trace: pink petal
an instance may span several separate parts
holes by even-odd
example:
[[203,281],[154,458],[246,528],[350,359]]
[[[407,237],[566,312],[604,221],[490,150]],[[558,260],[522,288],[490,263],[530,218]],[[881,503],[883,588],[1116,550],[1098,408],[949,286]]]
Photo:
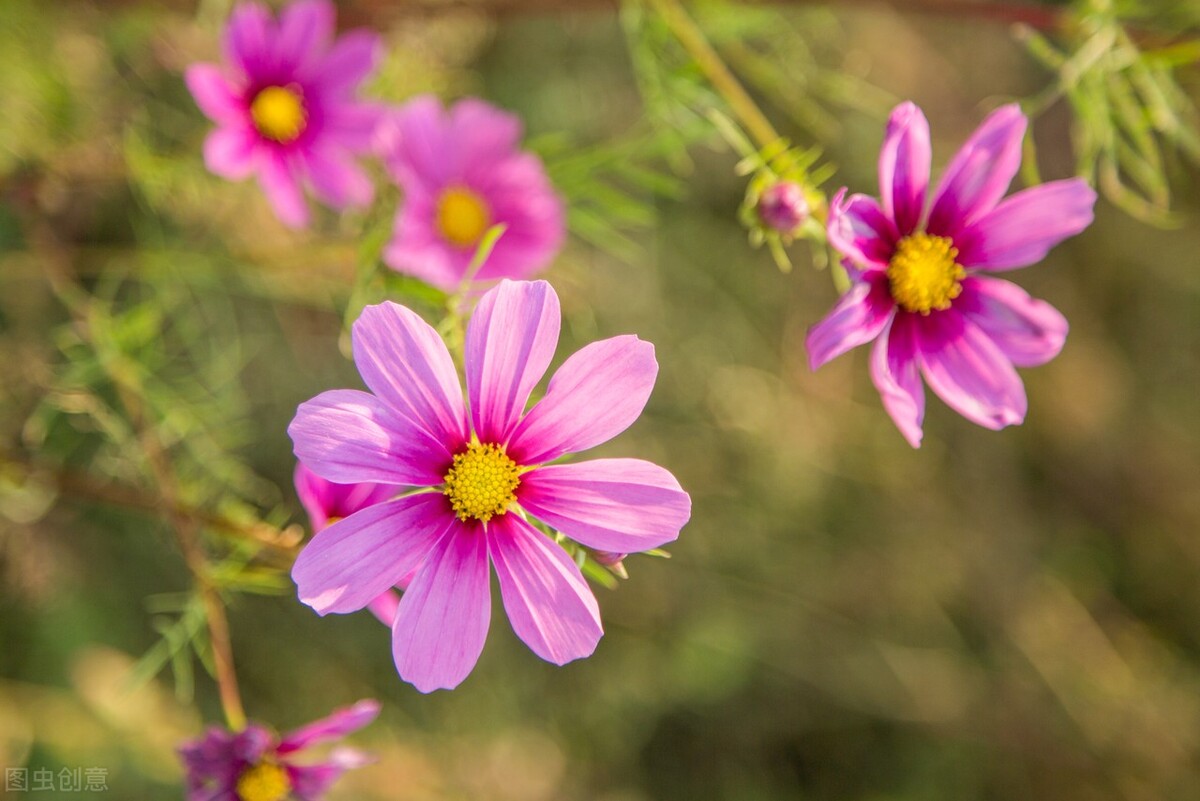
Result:
[[930,233],[958,240],[956,234],[966,225],[991,210],[1003,196],[1020,165],[1022,144],[1027,122],[1018,105],[1010,104],[997,109],[986,118],[957,153],[945,171],[935,192],[927,228]]
[[291,574],[298,588],[298,598],[323,616],[332,613],[343,614],[360,610],[420,565],[455,520],[444,497],[437,493],[421,493],[368,507],[322,530],[305,546],[294,563]]
[[383,401],[421,427],[453,454],[468,439],[465,410],[457,371],[443,340],[433,328],[408,308],[389,302],[366,307],[351,329],[354,360],[365,382]]
[[[374,757],[357,749],[346,747],[338,747],[333,750],[324,762],[310,765],[295,765],[287,764],[283,766],[287,772],[291,786],[291,793],[297,801],[322,801],[331,786],[345,771],[371,764],[375,761]],[[214,801],[238,801],[237,797],[228,799],[214,799]]]
[[387,116],[386,107],[379,103],[341,101],[333,104],[327,109],[322,130],[322,140],[327,140],[336,146],[353,153],[361,153],[379,150],[382,140],[381,135],[382,125]]
[[377,482],[407,486],[433,486],[441,483],[446,468],[452,460],[452,453],[414,423],[399,415],[373,395],[355,390],[335,390],[325,392],[300,405],[288,429],[297,458],[321,477],[339,483]]
[[219,68],[211,64],[202,63],[189,66],[184,74],[186,84],[201,111],[214,122],[232,124],[244,123],[247,118],[247,110],[239,94],[235,92]]
[[466,176],[476,167],[489,169],[515,153],[523,129],[519,117],[476,98],[466,98],[454,104],[448,114],[448,132],[450,140],[446,146],[455,162],[456,172]]
[[266,71],[273,70],[270,44],[276,37],[276,26],[271,14],[266,6],[258,2],[243,2],[234,7],[224,32],[222,43],[226,61],[235,65],[245,74],[254,79],[262,79]]
[[305,153],[308,170],[308,176],[314,190],[321,199],[331,206],[338,208],[368,205],[372,199],[374,187],[370,179],[356,163],[332,150],[325,148],[314,148]]
[[850,288],[825,318],[811,328],[806,339],[806,345],[811,369],[815,370],[834,358],[877,337],[892,315],[895,305],[890,294],[886,275],[877,270],[865,274],[863,279]]
[[550,263],[561,248],[566,232],[563,203],[546,176],[542,163],[534,154],[518,153],[500,160],[486,162],[469,171],[466,184],[479,187],[482,195],[491,208],[493,221],[506,225],[506,230],[477,276],[480,281],[497,278],[527,278],[538,273]]
[[336,12],[332,3],[327,0],[294,0],[282,10],[279,21],[277,38],[273,41],[277,65],[282,71],[291,73],[312,65],[325,50],[334,33]]
[[1076,178],[1047,183],[1021,191],[1004,200],[991,211],[971,224],[954,242],[960,251],[959,260],[964,266],[992,270],[1004,270],[1030,265],[1043,259],[1050,249],[1065,239],[1081,232],[1091,224],[1096,194],[1083,179]]
[[1035,299],[1015,284],[1003,280],[972,276],[963,281],[963,294],[955,301],[954,308],[962,313],[991,339],[1014,365],[1022,367],[1039,366],[1053,359],[1062,349],[1070,326],[1063,315],[1048,303]]
[[399,493],[400,488],[393,484],[382,484],[370,482],[343,484],[323,479],[299,461],[294,469],[294,483],[297,495],[309,516],[314,532],[320,531],[328,525],[330,517],[340,519],[369,506],[391,499]]
[[916,319],[917,343],[923,376],[930,387],[947,405],[972,422],[994,430],[1022,422],[1027,410],[1027,401],[1023,385],[1011,362],[984,332],[953,309]]
[[523,412],[533,389],[543,376],[553,356],[558,340],[561,318],[558,296],[546,281],[516,282],[505,280],[480,299],[468,326],[465,349],[465,367],[473,428],[482,442],[506,443]]
[[432,95],[421,95],[409,100],[382,125],[381,137],[386,141],[385,162],[394,178],[401,181],[419,181],[431,191],[441,188],[453,175],[452,166],[446,152],[443,113],[440,101]]
[[925,396],[918,369],[919,364],[914,333],[914,315],[899,311],[877,339],[871,353],[870,371],[873,382],[879,392],[885,409],[909,444],[915,448],[920,446],[923,434],[922,426],[925,409]]
[[690,518],[691,500],[670,472],[652,463],[635,459],[602,459],[571,464],[542,467],[523,475],[518,493],[520,506],[531,514],[579,543],[598,550],[619,553],[647,551],[674,540]]
[[367,31],[355,30],[342,35],[319,63],[319,71],[313,78],[324,93],[332,96],[352,94],[375,69],[384,54],[382,40],[375,34]]
[[341,738],[370,724],[379,715],[380,705],[376,700],[366,699],[358,702],[352,706],[336,710],[327,717],[309,724],[283,736],[276,750],[280,754],[287,754],[307,747],[316,743]]
[[367,608],[379,621],[390,628],[394,623],[400,600],[400,596],[394,590],[387,590],[368,603]]
[[260,139],[256,132],[248,128],[237,126],[213,129],[206,137],[203,153],[206,166],[212,173],[229,180],[242,180],[253,174],[258,165],[258,152]]
[[853,195],[843,203],[846,191],[843,187],[835,196],[830,206],[827,233],[830,244],[864,270],[886,270],[899,238],[894,224],[873,198],[859,194]]
[[290,227],[299,228],[307,226],[309,221],[309,210],[300,188],[299,183],[285,155],[278,150],[264,151],[258,164],[259,180],[263,190],[280,220]]
[[586,450],[613,438],[630,426],[640,415],[648,400],[656,379],[658,369],[653,345],[629,334],[592,343],[572,355],[556,372],[549,383],[547,393],[529,412],[519,424],[510,441],[509,452],[520,464],[531,465],[550,461],[564,454]]
[[439,688],[452,689],[462,682],[476,664],[483,647],[490,621],[490,593],[487,540],[481,525],[455,525],[429,556],[402,597],[393,628],[393,656],[400,676],[425,694]]
[[576,564],[561,547],[516,515],[507,514],[492,520],[487,529],[488,548],[497,573],[505,609],[516,634],[542,659],[560,665],[593,653],[603,631],[595,598]]
[[931,148],[928,122],[919,107],[909,101],[896,107],[890,115],[878,163],[879,181],[883,213],[894,222],[900,236],[908,235],[920,225],[930,173]]

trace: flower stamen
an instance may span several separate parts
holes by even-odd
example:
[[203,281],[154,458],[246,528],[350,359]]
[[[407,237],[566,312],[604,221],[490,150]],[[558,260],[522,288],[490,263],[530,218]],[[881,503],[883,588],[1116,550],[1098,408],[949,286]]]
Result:
[[448,242],[457,247],[467,247],[476,245],[491,224],[491,214],[487,204],[482,197],[473,191],[461,186],[454,186],[445,190],[438,199],[436,214],[436,225],[439,231]]
[[285,769],[277,764],[269,762],[261,762],[246,769],[239,777],[236,786],[237,797],[243,801],[283,801],[291,791],[291,782]]
[[520,467],[506,454],[503,446],[472,442],[464,452],[454,456],[452,465],[444,478],[445,484],[443,492],[450,500],[455,514],[464,522],[472,518],[486,523],[494,516],[505,514],[516,499],[515,491],[520,483]]
[[285,144],[295,141],[304,130],[307,124],[307,113],[300,93],[292,88],[280,86],[269,86],[258,92],[251,104],[251,118],[257,130],[265,137],[280,143]]
[[896,303],[907,311],[927,315],[933,310],[945,310],[951,306],[951,302],[962,293],[961,281],[965,276],[965,269],[955,261],[959,251],[953,245],[951,239],[923,233],[916,233],[903,238],[897,245],[886,271],[891,294]]

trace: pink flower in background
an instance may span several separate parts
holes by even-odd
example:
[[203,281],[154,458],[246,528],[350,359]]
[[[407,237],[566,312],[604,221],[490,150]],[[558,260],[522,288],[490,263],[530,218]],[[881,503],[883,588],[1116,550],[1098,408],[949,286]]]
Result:
[[[397,494],[397,488],[392,485],[373,483],[339,484],[325,480],[298,462],[294,472],[294,483],[297,495],[309,516],[314,533],[318,533],[329,525],[356,512],[392,498]],[[367,608],[382,622],[390,627],[394,621],[399,599],[395,592],[389,589],[368,604]],[[411,576],[406,576],[396,583],[403,590]]]
[[827,226],[829,242],[848,258],[855,283],[827,317],[810,330],[806,343],[813,369],[855,347],[874,340],[870,372],[887,411],[911,446],[920,446],[925,400],[921,378],[955,411],[981,426],[996,429],[1023,422],[1027,406],[1024,386],[1014,367],[1043,365],[1059,353],[1067,336],[1068,322],[1054,307],[1032,298],[1015,284],[987,275],[1033,264],[1061,241],[1082,231],[1092,222],[1095,193],[1082,179],[1052,181],[1002,198],[1018,168],[1027,120],[1014,103],[990,114],[951,161],[925,210],[931,158],[928,124],[919,107],[905,102],[892,111],[879,161],[880,201],[860,194],[845,198],[845,188],[834,197]]
[[260,3],[241,3],[234,9],[223,36],[225,68],[210,64],[195,64],[186,70],[185,80],[200,109],[219,126],[208,135],[204,148],[205,163],[212,172],[234,181],[255,175],[278,217],[292,228],[308,225],[309,211],[301,185],[307,185],[322,201],[336,208],[367,205],[373,197],[373,184],[353,159],[373,147],[382,109],[355,98],[359,86],[374,69],[383,49],[377,36],[365,31],[352,31],[334,41],[335,8],[330,0],[298,0],[283,10],[277,23]]
[[327,717],[280,737],[262,725],[252,722],[244,730],[235,733],[213,726],[199,739],[185,743],[178,751],[185,767],[188,801],[282,801],[287,798],[302,801],[318,801],[344,771],[368,764],[372,760],[366,754],[349,747],[336,747],[324,761],[300,765],[293,762],[302,750],[321,742],[339,739],[369,724],[379,713],[379,703],[364,699],[351,707],[336,711]]
[[398,215],[393,238],[384,253],[384,260],[393,268],[450,292],[464,279],[482,237],[490,227],[501,222],[507,227],[476,279],[528,278],[545,268],[561,248],[565,234],[563,205],[546,176],[539,158],[518,148],[522,125],[517,117],[476,99],[463,99],[446,111],[433,96],[420,96],[408,102],[383,126],[382,145],[386,166],[405,193]]
[[327,479],[340,482],[379,482],[427,490],[371,506],[323,530],[301,551],[292,571],[300,599],[321,614],[355,612],[414,570],[393,625],[393,653],[399,675],[423,692],[455,687],[470,673],[482,650],[490,619],[489,563],[495,567],[505,609],[517,635],[541,658],[560,665],[592,653],[602,633],[597,604],[577,565],[560,546],[525,519],[531,515],[587,547],[615,553],[646,551],[673,540],[690,517],[690,498],[667,470],[639,459],[607,459],[549,466],[562,455],[590,449],[619,434],[639,417],[658,374],[652,345],[629,335],[592,343],[566,360],[553,376],[544,397],[526,412],[528,399],[548,367],[557,344],[560,322],[558,298],[548,283],[504,281],[481,298],[468,327],[465,344],[466,404],[452,358],[436,331],[408,308],[391,303],[367,307],[353,327],[353,355],[371,393],[351,390],[328,391],[301,405],[289,429],[299,459]]

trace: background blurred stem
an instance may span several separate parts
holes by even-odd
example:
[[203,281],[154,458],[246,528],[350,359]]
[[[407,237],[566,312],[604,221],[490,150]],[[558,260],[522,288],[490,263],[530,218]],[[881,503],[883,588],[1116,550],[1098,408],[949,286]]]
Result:
[[211,577],[207,558],[200,542],[200,528],[193,518],[180,512],[176,479],[168,458],[151,425],[147,424],[142,396],[143,391],[136,372],[119,353],[106,352],[93,334],[91,323],[92,297],[71,275],[65,256],[45,218],[34,216],[26,220],[26,230],[42,255],[45,272],[54,293],[71,313],[80,336],[95,348],[101,366],[116,388],[119,401],[130,421],[161,501],[156,506],[163,513],[173,530],[204,606],[220,699],[228,727],[237,732],[245,727],[246,719],[234,667],[228,622],[223,602]]
[[[761,151],[782,150],[773,160],[780,165],[779,173],[786,176],[792,161],[790,152],[778,146],[782,138],[751,96],[709,42],[701,29],[676,0],[648,0],[721,97]],[[812,215],[823,224],[826,217],[827,202],[823,192],[809,182],[806,175],[803,181],[805,194],[809,199]]]

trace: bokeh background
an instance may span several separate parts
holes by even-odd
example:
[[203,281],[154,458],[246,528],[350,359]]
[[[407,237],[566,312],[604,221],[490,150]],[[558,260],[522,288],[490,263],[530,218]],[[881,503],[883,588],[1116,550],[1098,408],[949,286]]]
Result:
[[[573,219],[577,234],[547,276],[561,294],[566,323],[557,361],[591,339],[632,332],[655,343],[662,373],[643,419],[598,454],[647,457],[670,468],[694,497],[694,517],[666,559],[631,557],[619,589],[597,588],[607,633],[594,657],[559,669],[541,662],[516,639],[498,607],[481,663],[458,690],[422,696],[394,675],[386,630],[367,614],[321,619],[296,601],[276,553],[210,533],[209,549],[226,572],[235,660],[250,715],[285,730],[364,696],[384,702],[380,721],[354,738],[380,761],[344,778],[331,799],[963,801],[967,800],[1158,801],[1200,798],[1200,235],[1195,172],[1168,160],[1175,228],[1152,227],[1100,201],[1094,226],[1015,278],[1067,314],[1073,329],[1060,358],[1025,375],[1031,405],[1026,425],[994,434],[971,425],[931,398],[923,449],[910,450],[881,409],[861,350],[810,373],[802,338],[837,295],[802,243],[791,250],[796,270],[782,275],[766,251],[751,249],[736,215],[745,185],[718,139],[704,136],[658,163],[671,192],[623,189],[656,215],[620,238],[584,214]],[[359,386],[342,331],[354,307],[390,294],[437,318],[437,299],[362,262],[386,233],[395,192],[369,214],[321,217],[312,232],[286,232],[252,184],[229,184],[205,173],[199,153],[207,125],[181,83],[186,64],[213,59],[227,3],[3,1],[0,6],[0,766],[38,768],[105,767],[110,799],[182,798],[174,745],[221,715],[213,683],[187,647],[190,575],[155,501],[112,371],[131,370],[179,474],[184,500],[208,514],[295,535],[303,517],[290,485],[293,463],[285,427],[298,403],[327,388]],[[783,88],[764,107],[795,142],[820,141],[838,173],[829,185],[872,191],[883,117],[894,100],[913,98],[932,120],[935,171],[992,106],[1040,92],[1053,79],[995,16],[855,4],[701,11],[716,36],[769,21],[806,46],[750,62]],[[370,25],[386,35],[391,55],[372,93],[397,101],[421,91],[480,96],[523,115],[530,140],[560,177],[574,148],[638,137],[648,123],[627,47],[628,20],[604,3],[511,3],[502,11],[357,1],[342,4],[342,25]],[[1036,121],[1041,175],[1061,178],[1074,171],[1068,110],[1059,102]],[[84,326],[64,302],[63,275],[87,292]],[[48,799],[81,794],[43,791],[4,796]]]

